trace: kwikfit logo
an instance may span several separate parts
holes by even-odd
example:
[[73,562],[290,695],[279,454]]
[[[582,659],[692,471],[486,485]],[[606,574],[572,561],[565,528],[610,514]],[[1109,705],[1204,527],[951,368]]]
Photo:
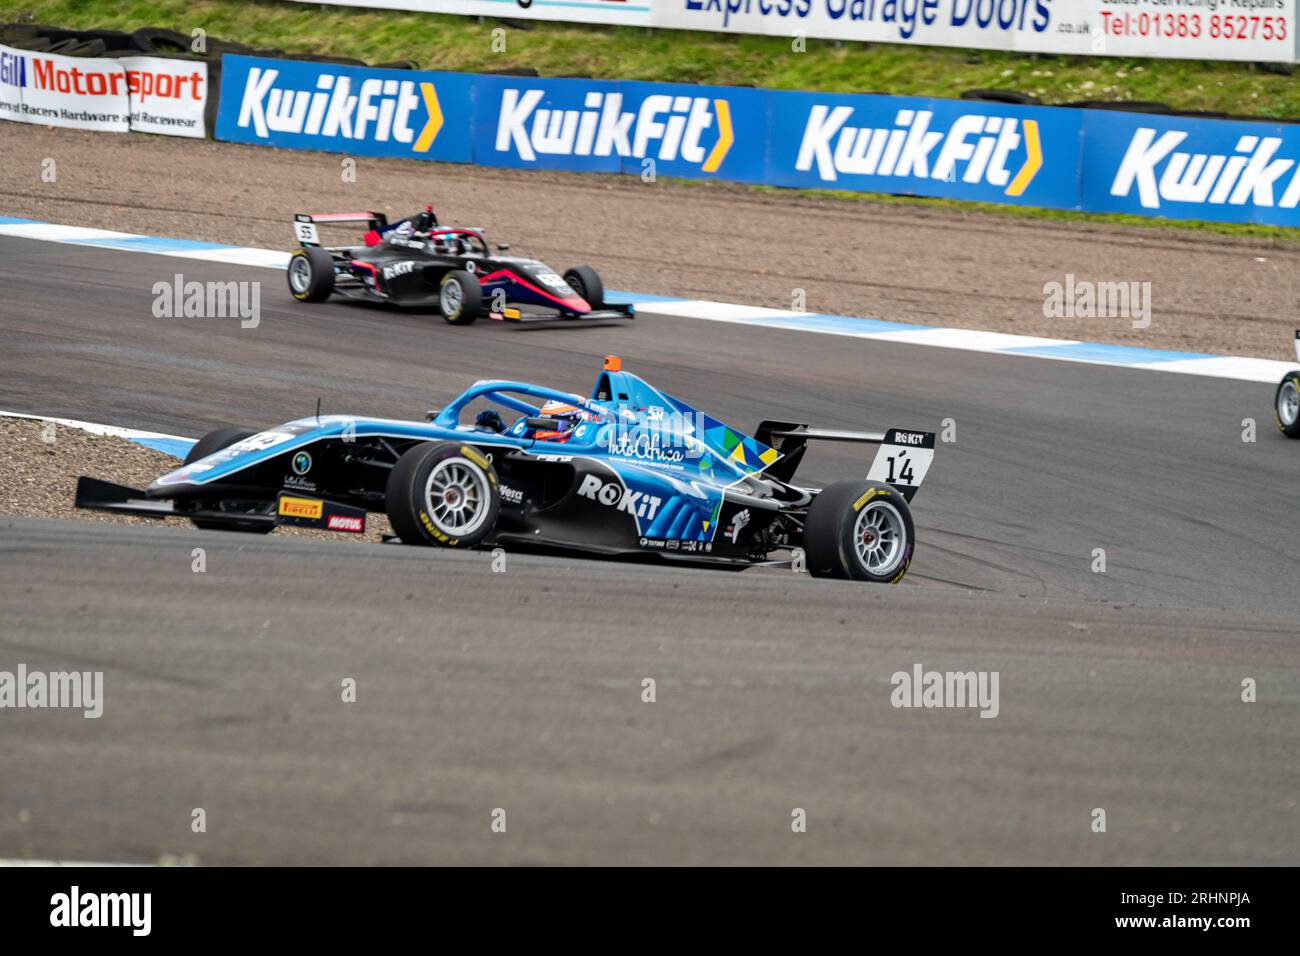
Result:
[[[316,78],[315,90],[285,89],[277,85],[280,70],[252,67],[247,75],[237,123],[242,128],[252,128],[258,137],[265,138],[272,132],[411,144],[414,152],[427,152],[442,124],[442,115],[433,83],[408,80],[370,78],[362,80],[353,95],[352,76],[323,73]],[[417,118],[422,105],[428,117],[420,124]]]
[[[892,127],[876,128],[847,126],[854,113],[854,107],[816,104],[810,110],[796,161],[798,171],[809,171],[815,165],[820,179],[833,183],[841,175],[911,177],[1004,187],[1007,195],[1021,195],[1041,167],[1042,157],[1036,121],[993,115],[969,114],[958,117],[945,131],[930,130],[933,111],[898,109]],[[1014,172],[1007,164],[1023,143],[1027,156]]]
[[[716,172],[733,141],[729,104],[726,100],[684,95],[648,95],[634,112],[623,110],[623,93],[591,91],[584,96],[583,109],[561,109],[539,108],[545,92],[539,89],[525,90],[510,88],[503,92],[499,113],[495,147],[498,152],[514,150],[523,161],[534,162],[538,155],[648,157],[652,152],[661,162],[679,160],[698,165],[704,172]],[[717,118],[717,136],[707,134]],[[709,149],[703,142],[711,140]]]
[[1295,159],[1273,158],[1284,141],[1279,137],[1242,135],[1231,154],[1181,152],[1176,149],[1188,136],[1187,132],[1172,129],[1157,137],[1156,129],[1141,127],[1135,131],[1110,188],[1110,195],[1126,198],[1136,186],[1141,206],[1159,209],[1162,199],[1169,202],[1241,205],[1249,202],[1256,206],[1294,208],[1300,200],[1300,168],[1292,173],[1280,198],[1275,200],[1275,188],[1283,177],[1297,165]]

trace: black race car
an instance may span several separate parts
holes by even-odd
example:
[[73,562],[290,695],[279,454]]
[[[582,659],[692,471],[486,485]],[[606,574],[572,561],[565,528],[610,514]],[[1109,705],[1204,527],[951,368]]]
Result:
[[[566,319],[633,319],[633,305],[605,303],[602,281],[591,266],[575,266],[561,276],[538,260],[502,255],[510,246],[498,243],[495,254],[480,228],[440,226],[430,205],[423,211],[391,225],[383,213],[296,214],[294,228],[302,248],[291,255],[287,273],[290,292],[300,302],[322,302],[333,294],[412,307],[437,308],[450,324],[470,324],[483,315],[496,320],[521,322]],[[326,247],[320,244],[317,223],[365,222],[368,228],[361,246]]]
[[[1275,420],[1280,431],[1289,438],[1300,439],[1300,370],[1287,372],[1277,387],[1275,394]],[[1295,332],[1295,348],[1298,360],[1300,358],[1300,329]]]

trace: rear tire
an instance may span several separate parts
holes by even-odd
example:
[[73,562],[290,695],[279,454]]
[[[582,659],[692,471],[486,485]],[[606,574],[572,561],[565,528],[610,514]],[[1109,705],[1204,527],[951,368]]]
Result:
[[290,292],[297,301],[308,303],[318,303],[326,300],[333,292],[335,279],[334,260],[330,253],[319,247],[312,246],[302,248],[294,252],[291,256],[287,271],[287,276]]
[[393,530],[404,543],[459,548],[474,548],[493,531],[500,509],[500,498],[496,473],[489,460],[471,446],[445,441],[417,445],[403,454],[389,476],[386,488],[386,509]]
[[565,272],[563,278],[568,285],[591,306],[592,310],[598,310],[604,306],[603,291],[603,283],[594,269],[589,266],[576,266]]
[[[227,427],[207,433],[190,449],[184,460],[184,464],[189,464],[254,435],[256,431],[235,427]],[[191,518],[191,522],[198,528],[205,530],[222,530],[256,534],[265,534],[273,530],[273,525],[257,522],[248,522],[233,520],[228,522],[211,519]]]
[[439,307],[446,321],[451,324],[460,325],[468,325],[476,321],[481,313],[482,301],[482,287],[476,276],[464,270],[452,270],[445,274],[440,282],[439,293]]
[[1287,373],[1278,385],[1275,395],[1275,418],[1278,428],[1286,437],[1294,439],[1300,438],[1300,370]]
[[898,583],[907,572],[913,552],[915,532],[907,502],[898,491],[883,483],[853,480],[834,483],[818,494],[809,508],[804,527],[804,547],[808,570],[813,576],[842,578],[882,583]]

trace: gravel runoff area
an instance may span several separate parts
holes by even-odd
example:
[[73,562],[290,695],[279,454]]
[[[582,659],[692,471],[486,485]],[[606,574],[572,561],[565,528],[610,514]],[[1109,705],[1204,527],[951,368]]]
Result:
[[[79,509],[73,505],[77,478],[83,474],[142,489],[158,476],[179,466],[178,459],[119,437],[94,435],[79,429],[32,420],[0,417],[0,458],[7,476],[0,486],[0,516],[68,518],[92,521],[155,525],[158,520],[102,511]],[[271,533],[332,539],[357,540],[379,543],[391,530],[385,516],[370,513],[365,535],[342,534],[281,526]]]
[[[289,225],[293,212],[374,208],[401,217],[432,201],[445,222],[483,226],[491,237],[561,268],[586,261],[599,269],[608,287],[789,309],[802,289],[807,310],[917,323],[1200,352],[1290,358],[1300,277],[1300,244],[1206,234],[1183,229],[1065,223],[895,203],[825,198],[725,184],[644,183],[637,177],[506,170],[402,160],[355,157],[355,182],[344,182],[344,156],[141,135],[121,135],[5,124],[5,162],[0,165],[0,214],[126,231],[284,249],[294,245]],[[1045,318],[1046,284],[1090,281],[1149,284],[1150,324],[1139,318]],[[44,182],[45,159],[55,160],[55,182]],[[57,306],[57,284],[49,279],[52,306]]]

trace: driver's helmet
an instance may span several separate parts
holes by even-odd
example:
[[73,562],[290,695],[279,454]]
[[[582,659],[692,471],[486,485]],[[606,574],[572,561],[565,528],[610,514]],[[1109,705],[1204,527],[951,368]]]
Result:
[[532,435],[535,440],[558,441],[567,441],[580,423],[592,420],[592,415],[588,410],[576,405],[556,400],[547,400],[539,410],[540,417],[555,419],[562,423],[562,427],[555,430],[539,430]]

